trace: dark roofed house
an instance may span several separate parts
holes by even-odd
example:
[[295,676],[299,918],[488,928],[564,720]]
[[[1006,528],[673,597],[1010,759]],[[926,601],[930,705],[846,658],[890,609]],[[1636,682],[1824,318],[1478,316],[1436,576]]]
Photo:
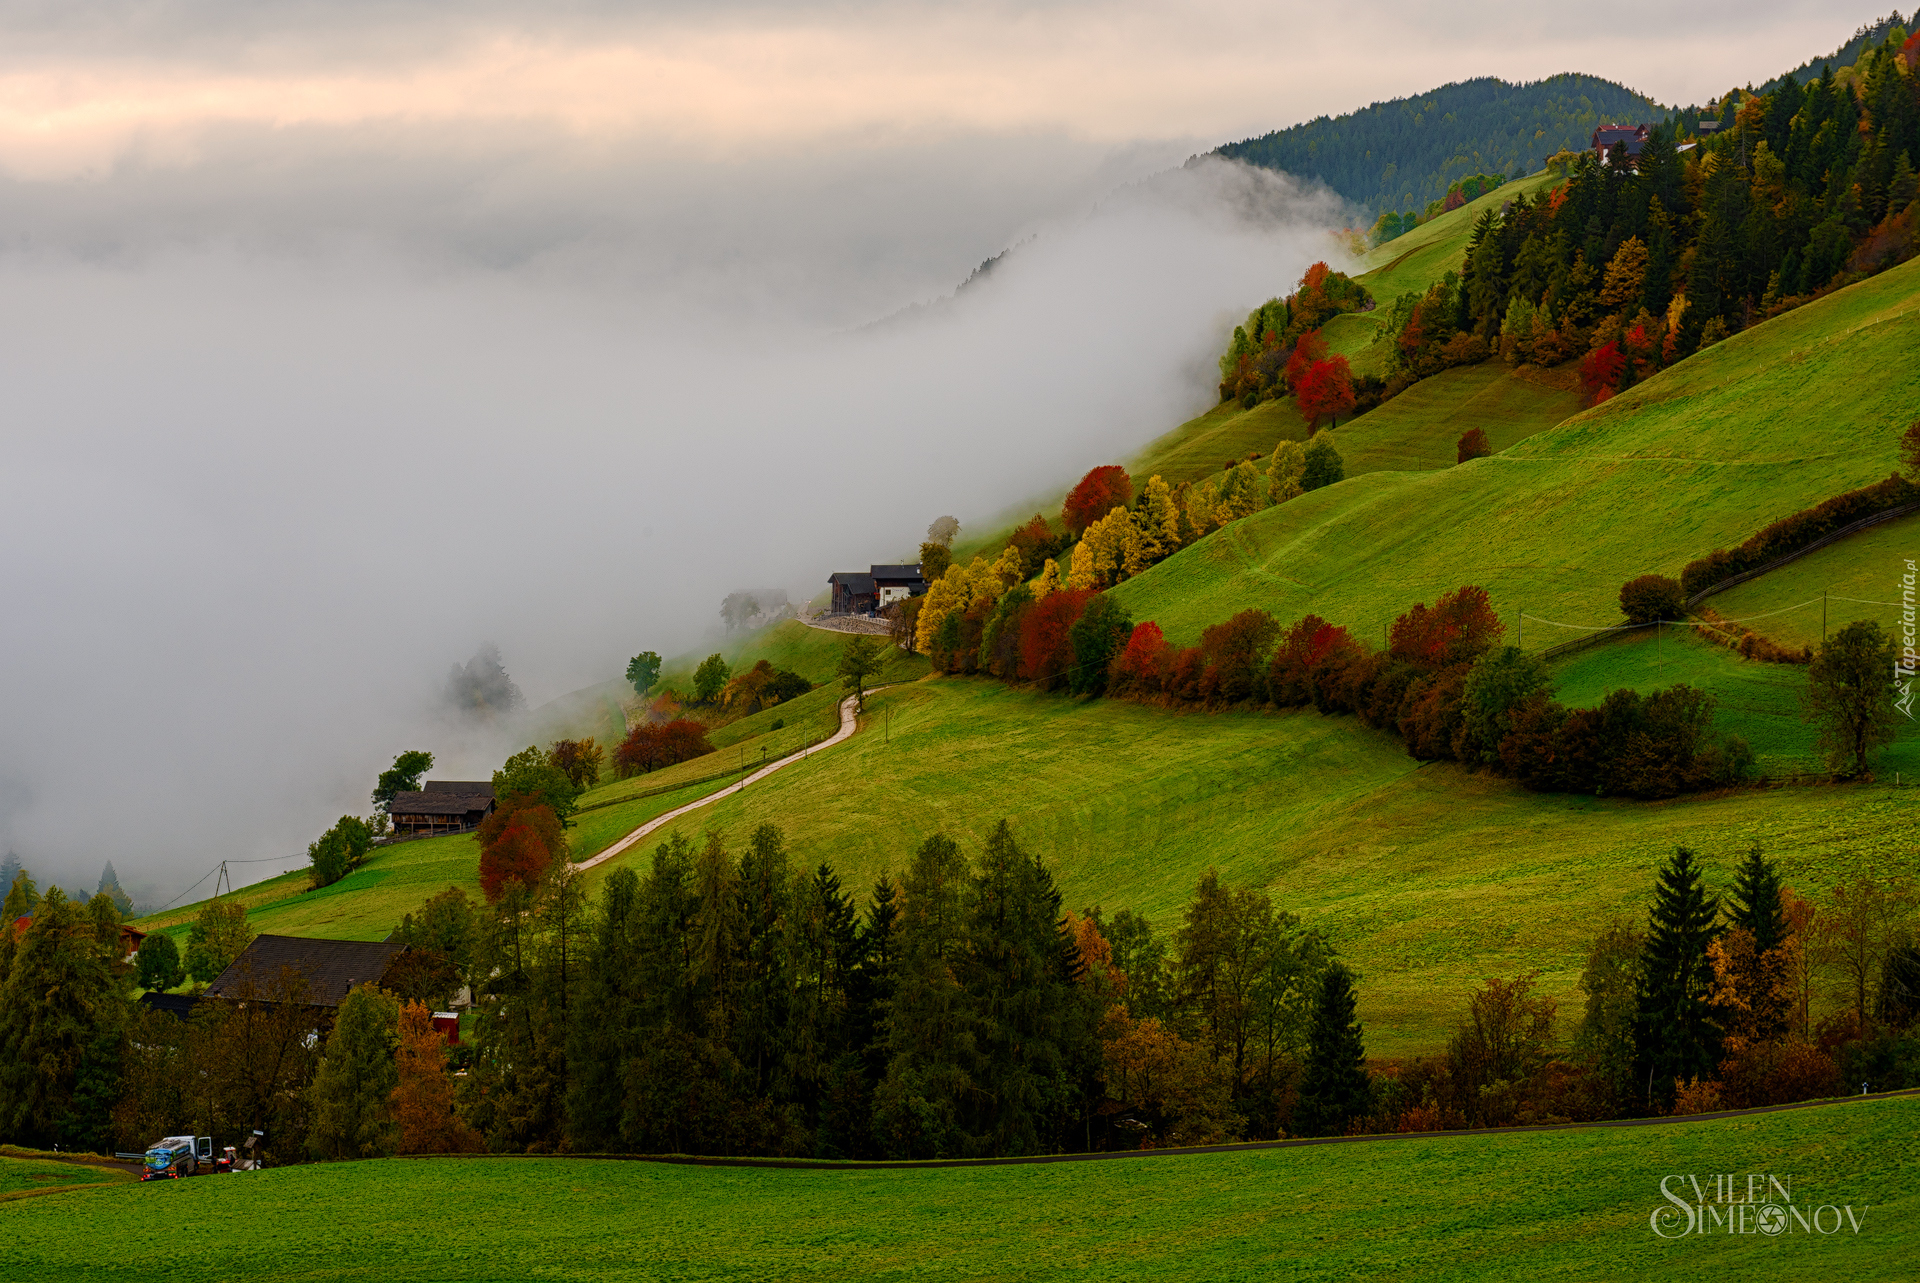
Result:
[[870,576],[874,584],[877,606],[884,607],[889,604],[923,594],[928,586],[922,575],[920,565],[873,565],[870,569]]
[[389,803],[389,814],[396,832],[412,834],[463,831],[475,827],[493,811],[495,805],[491,782],[428,781],[420,792],[397,792]]
[[1592,147],[1602,165],[1612,164],[1617,159],[1622,168],[1631,169],[1636,168],[1638,158],[1650,136],[1651,126],[1644,124],[1632,125],[1606,124],[1594,129],[1592,136]]
[[849,572],[836,572],[830,576],[831,601],[830,612],[836,614],[867,613],[878,605],[874,577],[871,573]]
[[208,998],[231,998],[248,979],[263,990],[275,985],[284,968],[300,974],[306,985],[306,1005],[336,1008],[356,983],[381,982],[393,957],[409,947],[398,941],[377,942],[315,939],[276,935],[258,935],[205,992]]

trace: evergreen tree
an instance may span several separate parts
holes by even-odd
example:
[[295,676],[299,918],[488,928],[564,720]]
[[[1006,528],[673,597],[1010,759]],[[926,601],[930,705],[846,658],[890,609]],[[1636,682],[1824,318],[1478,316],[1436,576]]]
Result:
[[1074,991],[1071,974],[1063,976],[1060,896],[1045,866],[1019,847],[1004,819],[990,835],[969,892],[965,984],[978,1012],[976,1092],[971,1093],[968,1130],[978,1138],[983,1153],[1024,1154],[1055,1148],[1064,1121],[1073,1114],[1072,1081],[1063,1054]]
[[893,1000],[898,962],[896,928],[899,914],[898,891],[890,876],[883,873],[874,886],[860,934],[857,966],[850,980],[849,1041],[862,1057],[865,1077],[876,1083],[885,1073],[888,1053],[884,1020]]
[[644,1017],[640,878],[630,869],[618,869],[609,874],[593,914],[592,941],[583,963],[577,1010],[571,1024],[568,1051],[567,1129],[574,1149],[586,1152],[606,1152],[620,1149],[626,1065],[640,1052],[645,1033]]
[[1641,962],[1636,1025],[1636,1074],[1652,1108],[1669,1108],[1677,1082],[1708,1076],[1719,1060],[1719,1033],[1713,1021],[1710,992],[1714,977],[1708,952],[1715,935],[1719,906],[1717,898],[1707,895],[1690,850],[1681,846],[1660,873]]
[[1728,915],[1730,926],[1747,929],[1753,936],[1756,951],[1763,954],[1779,948],[1786,942],[1790,931],[1781,896],[1781,885],[1775,868],[1756,844],[1736,871]]
[[1322,972],[1315,996],[1308,1038],[1308,1053],[1294,1115],[1294,1132],[1307,1136],[1344,1135],[1355,1119],[1362,1117],[1371,1109],[1371,1083],[1367,1071],[1361,1024],[1357,1020],[1352,975],[1343,964],[1334,961]]
[[1746,933],[1751,948],[1730,951],[1727,961],[1732,974],[1722,978],[1733,985],[1745,1010],[1743,1024],[1753,1039],[1775,1040],[1788,1031],[1792,1004],[1789,998],[1787,945],[1791,931],[1776,870],[1755,845],[1736,872],[1728,918],[1732,930]]
[[356,985],[340,1003],[324,1056],[311,1088],[314,1113],[313,1144],[320,1156],[337,1159],[371,1158],[393,1153],[399,1132],[392,1116],[391,1099],[399,1081],[395,1060],[399,1006],[396,999],[369,982]]
[[955,973],[965,960],[968,862],[953,839],[935,833],[918,847],[903,882],[904,901],[896,930],[899,960],[887,1024],[889,1059],[886,1077],[876,1090],[873,1123],[876,1143],[889,1158],[935,1158],[973,1151],[962,1126],[961,1105],[973,1088],[972,1068],[976,1055],[977,1016]]
[[185,978],[185,972],[181,964],[178,947],[172,938],[163,932],[156,931],[148,935],[142,942],[136,955],[136,984],[143,989],[165,991],[178,986]]
[[[103,947],[83,906],[68,899],[58,888],[50,888],[37,907],[31,925],[13,948],[9,969],[0,986],[0,1135],[15,1143],[44,1146],[62,1137],[63,1124],[73,1115],[83,1061],[91,1057],[88,1091],[113,1093],[98,1082],[109,1054],[104,1045],[117,1038],[126,1015],[124,978],[115,973],[111,947]],[[86,1114],[97,1121],[97,1109]]]

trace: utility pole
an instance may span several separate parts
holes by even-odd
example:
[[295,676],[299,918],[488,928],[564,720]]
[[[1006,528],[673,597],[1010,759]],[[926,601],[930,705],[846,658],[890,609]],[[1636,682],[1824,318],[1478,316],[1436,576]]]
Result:
[[214,893],[214,898],[218,898],[220,894],[220,888],[224,882],[229,895],[233,891],[227,866],[227,862],[223,860],[219,868]]

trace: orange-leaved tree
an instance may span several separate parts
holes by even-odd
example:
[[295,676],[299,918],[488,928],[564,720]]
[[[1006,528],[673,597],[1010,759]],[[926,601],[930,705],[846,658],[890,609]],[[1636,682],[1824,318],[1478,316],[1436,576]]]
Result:
[[424,1003],[412,1002],[401,1008],[398,1030],[400,1041],[395,1053],[398,1082],[391,1096],[392,1115],[399,1128],[398,1154],[477,1153],[485,1148],[477,1134],[454,1111],[453,1088],[446,1071],[446,1038],[432,1025],[431,1012]]
[[1335,355],[1311,366],[1296,386],[1296,398],[1301,414],[1308,420],[1310,432],[1318,428],[1323,418],[1329,420],[1333,426],[1337,426],[1339,416],[1351,411],[1355,403],[1349,364],[1345,356]]
[[1475,660],[1485,653],[1504,632],[1504,624],[1492,607],[1486,590],[1469,584],[1439,597],[1431,608],[1421,602],[1396,619],[1389,632],[1391,656],[1427,671]]
[[1133,489],[1130,477],[1125,469],[1116,465],[1108,465],[1090,469],[1070,493],[1063,506],[1063,522],[1076,539],[1093,523],[1107,516],[1114,507],[1128,507],[1132,503]]

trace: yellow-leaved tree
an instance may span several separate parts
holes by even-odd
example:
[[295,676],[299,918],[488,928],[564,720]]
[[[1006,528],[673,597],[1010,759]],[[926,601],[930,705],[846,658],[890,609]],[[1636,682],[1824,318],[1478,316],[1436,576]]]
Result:
[[1150,478],[1140,509],[1143,519],[1143,534],[1148,540],[1148,555],[1150,562],[1159,560],[1177,551],[1180,545],[1179,514],[1171,489],[1161,476],[1157,474]]
[[1049,557],[1044,563],[1042,571],[1034,587],[1034,595],[1036,600],[1042,599],[1061,588],[1061,577],[1057,562]]
[[1267,498],[1269,505],[1284,502],[1302,493],[1300,481],[1305,465],[1304,449],[1300,442],[1288,440],[1278,444],[1270,457],[1267,475]]

